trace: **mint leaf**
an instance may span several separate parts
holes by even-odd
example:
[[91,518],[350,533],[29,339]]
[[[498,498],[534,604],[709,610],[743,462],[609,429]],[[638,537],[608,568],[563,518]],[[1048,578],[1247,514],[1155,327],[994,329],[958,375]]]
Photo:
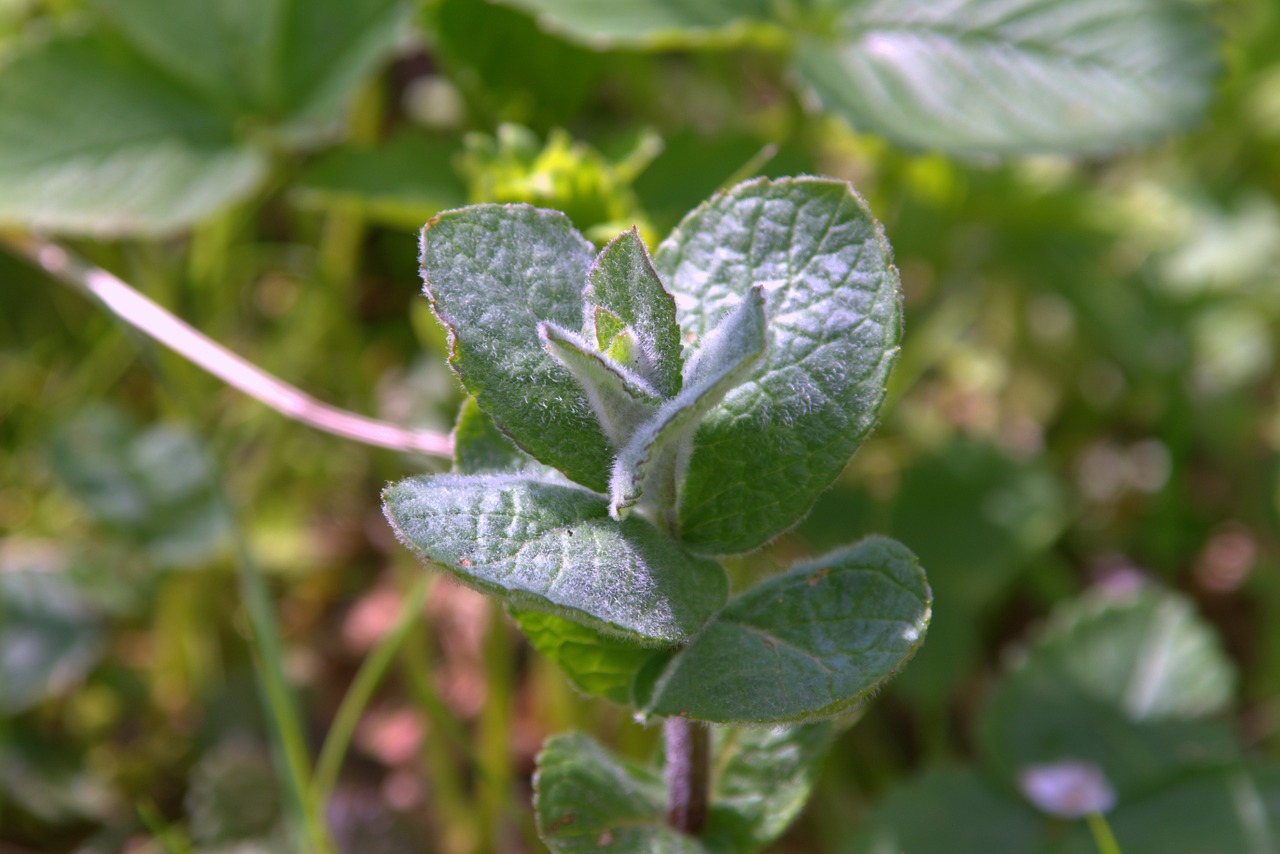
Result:
[[406,479],[384,490],[384,511],[400,539],[429,563],[468,585],[522,607],[546,611],[636,643],[654,646],[676,644],[696,632],[726,599],[727,579],[718,563],[686,554],[678,544],[638,518],[614,523],[603,497],[577,487],[512,476],[439,475]]
[[411,8],[404,0],[317,0],[310,2],[169,3],[162,0],[96,0],[92,4],[112,25],[36,42],[0,70],[0,222],[105,236],[171,234],[254,192],[265,179],[271,150],[319,141],[337,129],[349,93],[397,43]]
[[760,850],[779,836],[801,810],[816,779],[817,761],[831,741],[831,727],[825,723],[802,726],[747,729],[727,727],[713,731],[711,802],[706,831],[695,840],[666,826],[665,786],[657,770],[620,759],[582,733],[548,738],[539,756],[534,777],[535,813],[540,837],[555,854],[608,850],[622,852],[679,852],[688,854],[741,854]]
[[597,350],[608,351],[619,335],[624,333],[626,325],[622,319],[607,309],[596,305],[593,312],[592,323],[596,335]]
[[666,651],[640,647],[600,633],[582,625],[548,613],[511,608],[510,614],[535,649],[557,663],[573,685],[584,693],[605,698],[621,705],[631,705],[634,701],[632,687],[637,673],[653,659],[667,655]]
[[901,324],[898,279],[882,229],[848,183],[817,177],[743,183],[692,212],[654,254],[655,269],[676,299],[681,327],[699,345],[723,313],[758,284],[764,288],[771,342],[763,361],[700,423],[679,498],[680,537],[692,548],[712,553],[749,552],[797,521],[838,475],[875,420],[897,350]]
[[[600,254],[588,274],[589,283],[584,295],[587,305],[603,308],[634,330],[639,348],[639,371],[663,397],[671,397],[680,391],[682,371],[682,347],[674,299],[666,291],[654,270],[646,247],[634,226],[610,242]],[[601,334],[599,314],[592,312],[598,338]],[[613,324],[606,324],[606,334]]]
[[538,324],[546,320],[571,329],[582,324],[582,290],[594,258],[594,248],[577,232],[563,214],[522,205],[477,205],[441,214],[426,225],[422,232],[421,269],[434,312],[450,332],[450,363],[478,404],[520,448],[577,482],[604,492],[614,452],[573,376],[545,350],[539,339]]
[[453,472],[457,474],[500,474],[523,473],[546,479],[560,476],[555,470],[541,464],[521,451],[497,429],[491,418],[480,410],[473,397],[469,397],[463,402],[453,433]]
[[826,106],[860,129],[878,132],[909,145],[966,153],[1052,153],[1093,152],[1147,141],[1196,121],[1211,96],[1217,64],[1214,35],[1205,5],[1183,0],[1121,0],[1083,5],[1069,0],[972,0],[944,5],[923,0],[877,0],[845,3],[833,38],[804,37],[795,51],[797,72]]
[[575,733],[548,738],[538,758],[533,780],[535,817],[540,838],[554,854],[592,854],[603,849],[628,854],[660,851],[664,854],[703,854],[705,848],[696,840],[668,827],[665,820],[665,785],[657,772],[617,758],[588,736]]
[[928,624],[931,598],[925,577],[913,555],[904,546],[886,538],[871,537],[855,545],[798,565],[791,571],[749,589],[724,608],[707,627],[673,658],[654,686],[646,711],[720,722],[780,722],[834,714],[860,701],[903,666],[921,643]]
[[741,383],[763,354],[767,344],[762,289],[756,286],[730,311],[685,366],[682,391],[673,399],[663,404],[654,417],[639,427],[615,460],[610,483],[612,513],[617,519],[648,492],[654,515],[665,516],[677,505],[678,475],[688,461],[690,436],[706,413],[719,403],[729,391]]
[[712,805],[706,835],[708,842],[720,842],[725,850],[739,852],[760,850],[780,836],[803,809],[817,781],[820,761],[834,738],[833,726],[826,721],[812,724],[765,727],[716,727],[713,732],[714,773],[711,795]]
[[548,352],[567,368],[578,382],[605,434],[615,446],[627,441],[638,425],[646,420],[657,410],[660,400],[656,391],[642,378],[621,365],[609,356],[594,349],[582,338],[552,323],[541,323],[538,328],[539,335]]

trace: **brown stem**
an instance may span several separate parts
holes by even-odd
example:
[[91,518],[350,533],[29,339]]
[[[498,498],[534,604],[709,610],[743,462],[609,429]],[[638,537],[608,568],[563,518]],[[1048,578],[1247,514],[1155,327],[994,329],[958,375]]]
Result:
[[704,828],[707,820],[710,768],[710,732],[706,725],[680,717],[667,717],[664,722],[666,766],[665,773],[668,795],[667,821],[672,827],[687,834],[698,835]]

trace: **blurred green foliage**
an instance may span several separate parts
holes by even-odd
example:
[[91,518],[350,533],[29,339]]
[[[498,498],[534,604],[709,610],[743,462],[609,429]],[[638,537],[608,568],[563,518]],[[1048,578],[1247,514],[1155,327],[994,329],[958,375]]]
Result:
[[[469,201],[529,201],[566,210],[594,240],[636,223],[652,242],[713,189],[751,175],[823,173],[853,180],[885,224],[906,289],[907,332],[881,425],[807,521],[733,569],[738,583],[877,529],[917,551],[934,585],[936,619],[918,660],[834,741],[809,809],[775,851],[1090,851],[1082,823],[1041,815],[1017,786],[1018,768],[1066,753],[1100,762],[1118,794],[1111,825],[1125,852],[1266,851],[1280,836],[1280,367],[1280,8],[1268,0],[1126,5],[1135,21],[1161,7],[1170,36],[1145,55],[1157,75],[1170,48],[1192,55],[1140,110],[1126,90],[1096,93],[1140,130],[1104,138],[1068,134],[1005,145],[1016,128],[970,89],[949,98],[986,116],[979,133],[954,138],[831,86],[850,70],[846,3],[609,4],[485,0],[141,3],[0,0],[0,237],[50,233],[256,363],[331,402],[390,420],[447,431],[461,400],[419,291],[414,231],[427,216]],[[362,721],[328,812],[297,794],[307,783],[279,710],[300,708],[292,738],[315,757],[354,671],[388,631],[418,568],[391,540],[377,506],[385,482],[444,464],[354,445],[283,420],[119,325],[96,305],[0,249],[0,847],[42,852],[309,851],[307,822],[324,825],[335,850],[535,851],[527,778],[543,735],[576,727],[625,758],[649,759],[655,737],[606,704],[583,699],[485,604],[441,581]],[[1191,705],[1144,717],[1109,693],[1111,667],[1160,665]],[[272,666],[287,677],[295,703],[262,700]],[[263,645],[255,577],[282,646]],[[1218,34],[1213,48],[1195,25],[1207,14]],[[904,86],[933,66],[903,64]]]

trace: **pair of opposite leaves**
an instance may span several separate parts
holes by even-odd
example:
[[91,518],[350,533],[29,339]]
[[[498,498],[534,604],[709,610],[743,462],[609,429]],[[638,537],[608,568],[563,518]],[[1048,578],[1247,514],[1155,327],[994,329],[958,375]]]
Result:
[[609,493],[615,518],[638,502],[647,502],[685,546],[702,553],[729,554],[753,550],[800,518],[838,474],[873,423],[900,337],[899,285],[882,229],[848,183],[826,179],[798,178],[743,183],[692,211],[651,258],[634,230],[619,237],[598,255],[562,214],[521,205],[480,205],[441,214],[423,230],[421,263],[433,309],[451,334],[450,362],[481,407],[521,449],[592,491]]

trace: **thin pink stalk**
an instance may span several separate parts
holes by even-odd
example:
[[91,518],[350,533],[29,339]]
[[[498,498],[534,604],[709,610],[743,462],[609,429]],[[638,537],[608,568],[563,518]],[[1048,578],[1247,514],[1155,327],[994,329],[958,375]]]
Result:
[[63,248],[47,242],[7,239],[6,244],[60,281],[91,293],[105,307],[127,323],[213,375],[287,417],[326,432],[369,445],[445,457],[452,454],[451,437],[436,432],[410,429],[373,419],[327,405],[251,363],[212,340],[112,274],[73,258]]

